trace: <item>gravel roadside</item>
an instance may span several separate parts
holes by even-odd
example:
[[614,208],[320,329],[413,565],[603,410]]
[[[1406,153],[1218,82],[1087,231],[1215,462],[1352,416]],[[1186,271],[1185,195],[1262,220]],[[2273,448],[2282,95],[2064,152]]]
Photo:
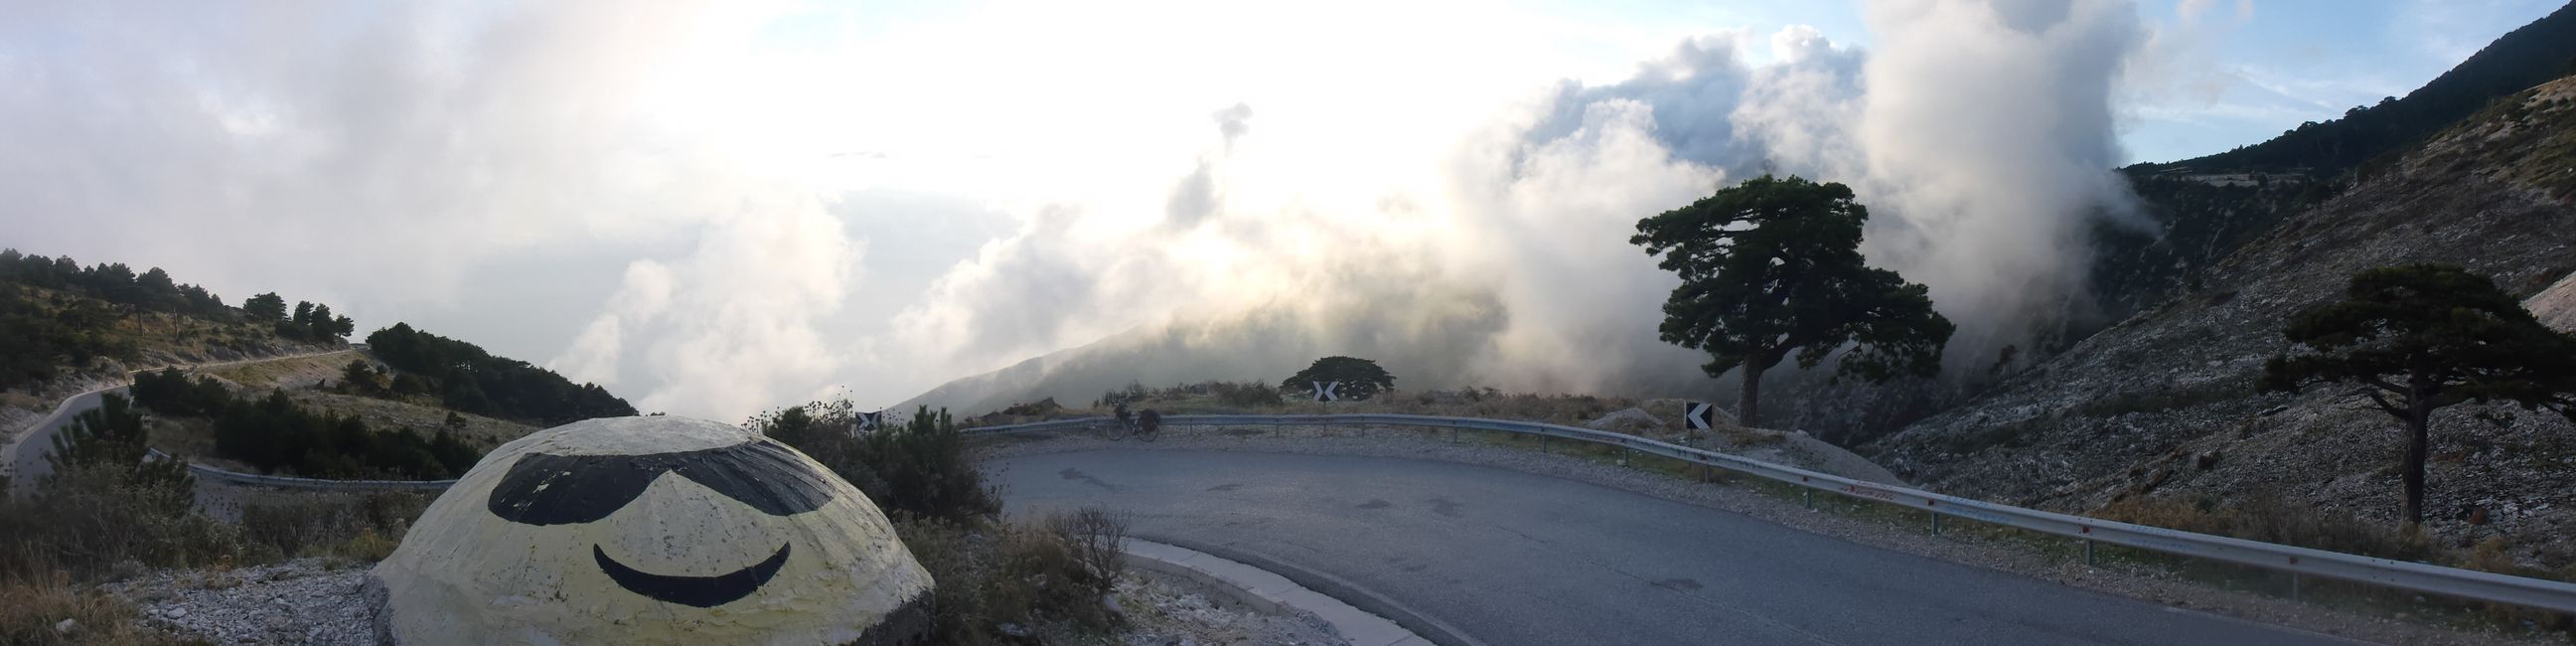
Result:
[[1201,584],[1185,579],[1133,568],[1115,587],[1116,603],[1128,621],[1128,629],[1117,637],[1118,643],[1128,646],[1210,646],[1240,644],[1291,646],[1329,646],[1349,644],[1330,625],[1311,614],[1301,612],[1279,615],[1262,614],[1240,604],[1227,605],[1215,600],[1226,596],[1212,593]]
[[[1807,509],[1794,499],[1777,498],[1748,487],[1702,484],[1658,473],[1562,454],[1470,441],[1451,443],[1445,433],[1421,429],[1339,426],[1252,427],[1166,427],[1159,442],[1108,442],[1086,434],[1027,434],[996,439],[978,449],[985,458],[1116,448],[1126,450],[1224,450],[1423,459],[1489,466],[1569,479],[1746,515],[1813,533],[1900,552],[2020,574],[2081,588],[2153,602],[2179,609],[2289,627],[2370,642],[2414,644],[2561,644],[2565,642],[2482,631],[2457,630],[2393,617],[2375,616],[2317,606],[2261,594],[2225,590],[2183,579],[2169,569],[2114,561],[2087,567],[2080,558],[2027,547],[2025,542],[1980,538],[1970,531],[1930,535],[1921,526]],[[1860,504],[1818,495],[1818,506]]]
[[[360,589],[367,567],[326,559],[301,559],[278,564],[227,570],[162,571],[101,587],[133,603],[140,609],[142,627],[219,644],[303,644],[321,646],[376,646],[370,610]],[[1329,625],[1309,614],[1267,615],[1237,604],[1222,604],[1191,581],[1148,572],[1133,571],[1116,585],[1114,602],[1129,622],[1126,629],[1111,639],[1126,646],[1210,646],[1240,644],[1333,646],[1347,644]]]

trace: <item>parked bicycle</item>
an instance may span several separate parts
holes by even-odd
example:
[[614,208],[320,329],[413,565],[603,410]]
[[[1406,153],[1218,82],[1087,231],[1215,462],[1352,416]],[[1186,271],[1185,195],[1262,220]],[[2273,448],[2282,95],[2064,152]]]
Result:
[[1161,423],[1161,415],[1155,409],[1145,409],[1138,414],[1134,427],[1134,435],[1143,441],[1152,442],[1159,439],[1159,430]]
[[1113,405],[1113,417],[1098,427],[1103,438],[1113,441],[1120,441],[1135,433],[1137,429],[1134,419],[1129,408],[1124,402]]
[[1119,403],[1113,407],[1113,417],[1098,427],[1103,437],[1112,441],[1118,441],[1131,437],[1136,437],[1142,441],[1151,442],[1159,439],[1160,412],[1148,408],[1140,413],[1132,412],[1125,403]]

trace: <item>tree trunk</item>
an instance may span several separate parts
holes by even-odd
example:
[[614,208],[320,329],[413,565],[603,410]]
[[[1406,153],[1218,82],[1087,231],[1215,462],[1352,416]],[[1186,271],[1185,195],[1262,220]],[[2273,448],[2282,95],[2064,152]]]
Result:
[[2410,436],[2405,455],[2402,475],[2403,497],[2401,516],[2405,523],[2420,524],[2423,520],[2423,507],[2428,447],[2428,420],[2430,411],[2421,402],[2412,404],[2408,421]]
[[1764,369],[1751,362],[1743,364],[1742,387],[1739,403],[1738,420],[1744,428],[1759,428],[1758,403],[1761,379]]

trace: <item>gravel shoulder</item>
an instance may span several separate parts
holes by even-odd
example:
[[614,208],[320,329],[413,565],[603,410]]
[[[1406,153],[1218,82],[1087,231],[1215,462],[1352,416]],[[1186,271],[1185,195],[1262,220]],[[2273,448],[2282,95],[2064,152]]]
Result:
[[1206,589],[1205,585],[1178,577],[1133,568],[1115,587],[1116,603],[1129,623],[1128,629],[1117,637],[1117,643],[1129,646],[1191,646],[1237,644],[1290,645],[1349,645],[1328,623],[1308,613],[1264,614],[1243,605],[1222,602],[1228,595]]
[[[372,629],[373,613],[360,590],[368,565],[328,559],[310,558],[248,568],[161,571],[101,587],[137,605],[144,628],[219,644],[299,644],[341,646],[375,646],[379,643]],[[1110,642],[1130,646],[1188,646],[1240,644],[1336,646],[1347,644],[1329,625],[1309,614],[1266,615],[1245,606],[1217,601],[1225,598],[1192,581],[1133,569],[1116,587],[1113,601],[1129,625]]]
[[[2305,604],[2262,594],[2226,590],[2186,579],[2165,567],[2112,560],[2088,567],[2072,543],[1954,529],[1937,536],[1928,534],[1920,523],[1899,523],[1862,513],[1832,513],[1804,508],[1795,497],[1776,497],[1750,486],[1713,485],[1588,458],[1467,439],[1453,444],[1444,432],[1377,427],[1311,426],[1307,427],[1172,427],[1155,443],[1107,442],[1085,434],[1026,434],[992,439],[978,449],[986,459],[1111,448],[1126,450],[1222,450],[1421,459],[1503,468],[1611,487],[1703,507],[1738,513],[1800,530],[1899,552],[2002,571],[2168,606],[2179,611],[2205,613],[2370,642],[2417,644],[2542,644],[2555,642],[2477,630],[2457,630],[2410,620],[2404,615],[2382,616]],[[1817,496],[1819,509],[1867,510],[1862,504],[1828,496]]]

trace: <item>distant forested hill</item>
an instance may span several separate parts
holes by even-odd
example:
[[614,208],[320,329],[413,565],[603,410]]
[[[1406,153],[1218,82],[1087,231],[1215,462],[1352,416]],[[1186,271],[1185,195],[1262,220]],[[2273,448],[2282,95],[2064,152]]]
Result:
[[48,257],[0,249],[0,390],[23,389],[33,393],[56,377],[106,370],[100,359],[124,363],[183,363],[278,354],[299,347],[335,345],[348,333],[349,319],[332,315],[328,306],[300,302],[289,319],[283,299],[272,292],[247,299],[242,309],[226,305],[220,297],[196,285],[180,283],[158,266],[139,272],[120,262],[83,266],[70,257]]
[[403,322],[370,334],[366,340],[372,355],[400,372],[391,385],[395,392],[436,393],[447,408],[478,414],[554,425],[591,418],[637,415],[636,408],[596,384],[575,384],[555,372],[518,360],[494,356],[473,344],[420,331]]

